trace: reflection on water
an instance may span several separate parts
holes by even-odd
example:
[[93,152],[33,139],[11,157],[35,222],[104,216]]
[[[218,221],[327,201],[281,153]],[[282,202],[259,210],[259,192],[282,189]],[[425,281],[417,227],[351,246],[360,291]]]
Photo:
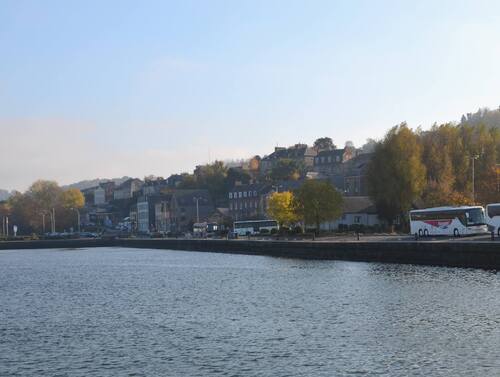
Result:
[[1,251],[0,256],[0,376],[123,376],[127,375],[162,376],[340,376],[347,375],[500,376],[500,279],[495,273],[477,270],[327,261],[307,261],[253,256],[110,248],[83,250]]

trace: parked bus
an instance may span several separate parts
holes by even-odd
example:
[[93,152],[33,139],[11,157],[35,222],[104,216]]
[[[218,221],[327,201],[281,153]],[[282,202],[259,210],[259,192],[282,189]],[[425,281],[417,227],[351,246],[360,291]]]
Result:
[[499,236],[500,238],[500,203],[495,203],[493,204],[488,204],[486,207],[486,220],[489,230],[493,232]]
[[234,232],[240,236],[249,235],[259,234],[265,228],[270,234],[273,229],[278,230],[278,222],[275,220],[255,220],[253,221],[238,221],[234,222],[233,227]]
[[463,206],[461,207],[440,207],[417,210],[410,211],[410,232],[417,237],[423,237],[439,235],[459,237],[465,235],[488,233],[483,207],[479,206]]
[[194,223],[193,226],[193,237],[196,237],[201,238],[213,236],[215,232],[219,231],[219,227],[217,223],[212,223],[203,222],[199,223]]

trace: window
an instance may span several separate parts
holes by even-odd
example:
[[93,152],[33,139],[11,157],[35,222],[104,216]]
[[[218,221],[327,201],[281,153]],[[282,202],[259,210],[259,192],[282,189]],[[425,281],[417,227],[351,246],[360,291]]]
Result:
[[252,197],[252,191],[249,191],[248,194],[249,197]]
[[325,161],[325,157],[321,157],[321,163],[324,163]]
[[488,210],[488,216],[491,218],[498,216],[500,216],[500,205],[488,205],[487,212]]
[[232,199],[233,196],[231,192],[229,194],[229,199]]
[[361,216],[354,216],[354,223],[356,224],[360,224],[361,222]]
[[332,161],[332,157],[330,156],[328,156],[328,163],[331,163]]
[[336,159],[337,162],[340,162],[340,156],[337,156]]
[[242,192],[239,192],[238,195],[239,198],[242,198]]
[[247,207],[247,203],[245,200],[244,205],[245,210]]
[[257,194],[257,191],[254,191],[254,195],[256,198]]
[[247,191],[243,192],[243,197],[245,197],[246,199],[247,195],[247,192],[245,192]]

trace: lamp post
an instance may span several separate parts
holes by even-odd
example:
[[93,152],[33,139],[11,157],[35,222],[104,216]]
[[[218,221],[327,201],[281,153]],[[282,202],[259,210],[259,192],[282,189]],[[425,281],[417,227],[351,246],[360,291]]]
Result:
[[475,203],[475,159],[476,161],[479,157],[479,155],[475,155],[471,157],[472,161],[472,199],[474,205]]
[[77,225],[78,233],[82,232],[81,231],[80,220],[80,213],[78,208],[71,208],[71,209],[76,211],[77,213]]
[[43,212],[41,213],[42,219],[42,234],[45,234],[45,212]]
[[199,200],[204,198],[200,197],[195,197],[192,199],[196,201],[196,217],[197,221],[195,222],[199,223]]

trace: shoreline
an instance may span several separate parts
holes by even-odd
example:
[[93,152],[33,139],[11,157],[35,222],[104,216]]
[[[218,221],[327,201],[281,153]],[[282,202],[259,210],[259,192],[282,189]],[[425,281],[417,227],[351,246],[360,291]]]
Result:
[[72,248],[120,247],[190,251],[269,256],[274,257],[319,260],[334,260],[407,264],[500,270],[500,242],[470,240],[450,241],[434,240],[415,241],[296,241],[238,240],[184,239],[116,239],[112,240],[94,239],[77,239],[71,240],[0,241],[0,250]]

